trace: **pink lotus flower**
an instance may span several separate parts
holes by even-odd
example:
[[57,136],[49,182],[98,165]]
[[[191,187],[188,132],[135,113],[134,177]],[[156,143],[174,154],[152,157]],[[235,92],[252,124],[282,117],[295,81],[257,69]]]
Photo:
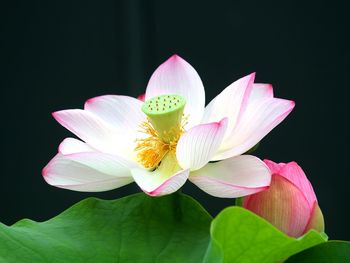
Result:
[[277,164],[268,160],[263,161],[267,164],[273,174],[271,184],[268,190],[245,197],[243,201],[243,207],[250,210],[255,213],[264,218],[279,229],[288,235],[294,237],[298,237],[304,234],[310,229],[314,229],[320,232],[324,232],[324,221],[322,213],[318,205],[317,199],[311,184],[304,173],[300,166],[294,162]]
[[[58,153],[42,171],[44,178],[49,184],[59,187],[79,191],[105,191],[120,187],[135,181],[145,193],[153,196],[169,194],[178,190],[188,179],[206,192],[215,196],[232,198],[255,193],[268,188],[272,176],[266,165],[256,157],[242,154],[254,146],[289,114],[294,106],[294,102],[273,97],[272,85],[266,84],[254,84],[255,74],[251,74],[236,81],[224,90],[205,107],[205,93],[201,79],[193,67],[179,56],[174,55],[161,65],[153,74],[148,84],[145,95],[146,103],[128,96],[107,95],[90,99],[85,103],[84,110],[73,109],[54,112],[53,117],[62,125],[81,139],[67,138],[60,144]],[[208,162],[223,160],[212,164]]]

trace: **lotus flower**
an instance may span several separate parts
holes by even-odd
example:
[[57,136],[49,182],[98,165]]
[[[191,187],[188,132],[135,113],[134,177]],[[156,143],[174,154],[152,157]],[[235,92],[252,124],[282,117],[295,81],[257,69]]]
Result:
[[300,166],[294,162],[278,164],[268,160],[263,161],[267,164],[273,174],[271,184],[268,190],[248,196],[243,198],[243,207],[252,211],[265,219],[282,231],[288,235],[294,237],[299,237],[312,228],[320,232],[324,232],[324,221],[322,213],[318,205],[317,199],[311,184]]
[[135,181],[144,192],[152,196],[158,196],[172,193],[178,190],[188,179],[206,192],[214,196],[231,198],[256,193],[269,187],[271,176],[270,171],[262,161],[254,156],[242,154],[254,146],[289,114],[294,106],[294,102],[273,97],[272,85],[266,84],[254,84],[255,73],[251,74],[236,81],[224,90],[205,107],[205,93],[201,79],[193,67],[179,56],[175,55],[158,67],[149,81],[145,95],[145,102],[126,96],[109,95],[92,98],[85,103],[84,110],[73,109],[54,112],[53,117],[62,125],[82,140],[67,138],[60,144],[58,154],[47,164],[42,173],[47,183],[57,187],[80,191],[104,191],[114,189]]

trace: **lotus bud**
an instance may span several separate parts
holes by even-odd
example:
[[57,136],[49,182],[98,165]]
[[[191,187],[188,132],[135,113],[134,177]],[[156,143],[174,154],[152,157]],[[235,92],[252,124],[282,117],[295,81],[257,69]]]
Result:
[[301,236],[311,229],[324,233],[324,219],[311,184],[300,166],[295,162],[277,164],[269,160],[263,160],[269,168],[272,174],[272,179],[271,184],[268,190],[244,197],[243,202],[243,207],[255,213],[268,221],[280,230],[292,237],[297,237]]

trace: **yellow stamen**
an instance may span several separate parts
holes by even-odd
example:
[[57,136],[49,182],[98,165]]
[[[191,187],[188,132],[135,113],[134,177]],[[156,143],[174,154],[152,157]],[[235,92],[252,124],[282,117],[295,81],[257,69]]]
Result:
[[184,128],[187,123],[187,117],[183,117],[181,123],[160,135],[157,131],[152,125],[150,121],[148,120],[142,123],[140,132],[141,132],[149,136],[142,139],[138,139],[135,149],[138,153],[137,158],[140,164],[142,164],[145,168],[149,169],[153,169],[157,167],[165,156],[168,153],[172,151],[175,152],[178,140],[181,136],[185,130]]

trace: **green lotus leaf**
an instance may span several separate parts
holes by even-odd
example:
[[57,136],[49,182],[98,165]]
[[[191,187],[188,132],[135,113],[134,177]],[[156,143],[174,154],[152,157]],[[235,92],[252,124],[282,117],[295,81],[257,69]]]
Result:
[[120,199],[108,201],[92,198],[87,199],[75,205],[56,217],[45,222],[36,222],[29,220],[22,220],[12,226],[0,225],[0,262],[118,262],[196,262],[214,263],[219,262],[274,262],[281,262],[289,258],[287,262],[341,262],[349,257],[349,242],[340,242],[332,241],[325,243],[327,239],[326,235],[311,231],[299,239],[289,237],[258,216],[240,207],[231,207],[224,209],[213,221],[209,214],[194,200],[186,195],[178,193],[164,197],[156,198],[140,193]]
[[350,262],[350,242],[346,241],[329,241],[303,251],[289,258],[285,263],[333,263]]
[[85,199],[51,220],[41,223],[28,220],[22,220],[12,226],[0,225],[0,262],[32,263],[49,262],[130,262],[134,263],[140,262],[144,263],[151,262],[192,262],[197,263],[202,261],[210,239],[209,233],[211,217],[197,202],[190,197],[182,194],[175,194],[158,198],[154,198],[141,193],[112,201],[107,201],[93,198]]
[[209,245],[204,262],[208,263],[225,262],[233,263],[238,262],[251,263],[270,263],[281,262],[285,260],[289,257],[301,251],[326,241],[327,237],[323,234],[318,233],[312,230],[302,237],[297,239],[289,237],[260,217],[245,209],[240,207],[229,207],[222,211],[213,221],[211,227],[211,242]]

